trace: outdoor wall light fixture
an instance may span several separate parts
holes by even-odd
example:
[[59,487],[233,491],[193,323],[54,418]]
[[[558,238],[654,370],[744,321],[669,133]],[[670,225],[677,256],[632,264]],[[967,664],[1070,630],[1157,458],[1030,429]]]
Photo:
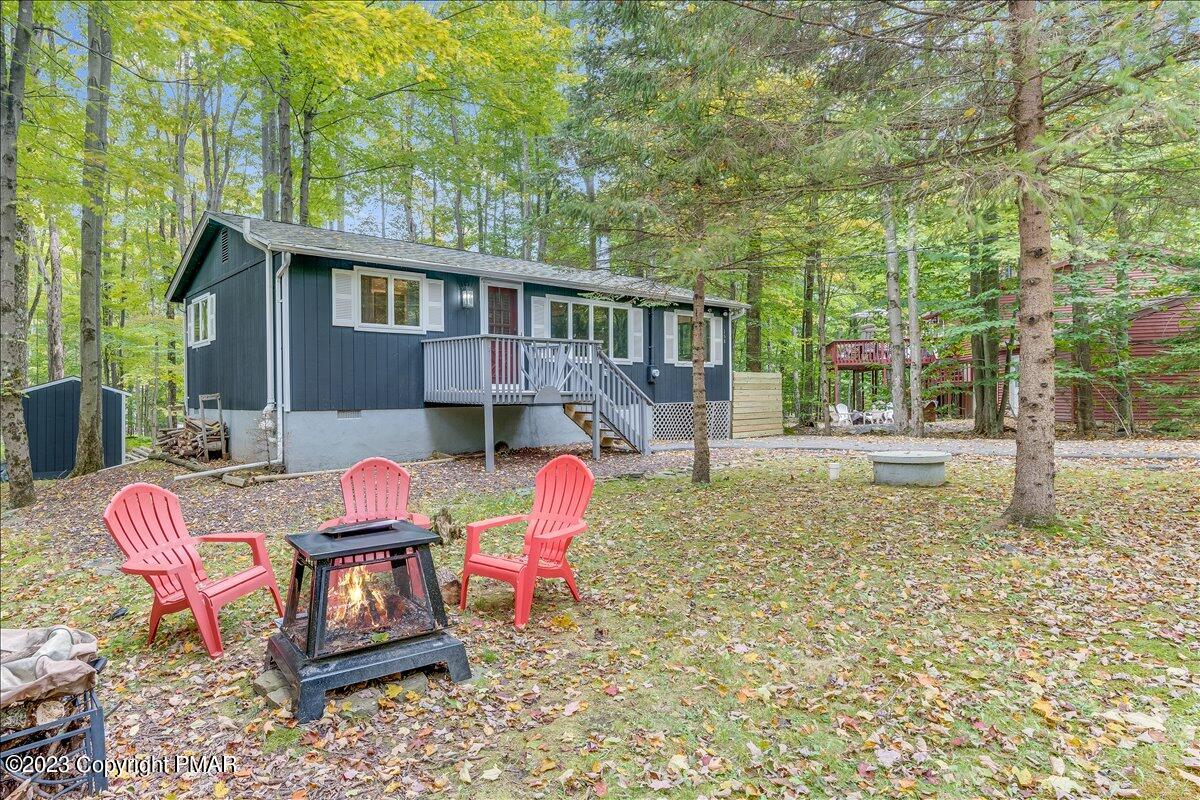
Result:
[[475,306],[475,290],[473,286],[465,285],[460,287],[460,297],[462,309],[473,309]]

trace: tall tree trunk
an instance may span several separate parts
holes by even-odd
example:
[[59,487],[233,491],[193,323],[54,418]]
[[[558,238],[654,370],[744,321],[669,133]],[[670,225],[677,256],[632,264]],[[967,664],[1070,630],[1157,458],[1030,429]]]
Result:
[[[984,392],[983,369],[983,338],[981,332],[974,332],[970,336],[971,364],[972,411],[974,423],[974,434],[979,435],[983,434],[982,405]],[[971,212],[970,238],[968,243],[969,281],[968,292],[977,315],[977,322],[982,321],[983,313],[981,282],[981,264],[978,232],[974,223],[974,208]]]
[[312,170],[312,143],[314,112],[306,107],[302,112],[301,139],[301,173],[299,197],[299,225],[309,225],[310,195],[310,190]]
[[488,194],[486,186],[486,177],[480,169],[479,173],[480,178],[475,188],[475,203],[477,238],[476,252],[486,253],[487,216]]
[[924,432],[922,385],[921,379],[922,362],[921,338],[918,302],[918,289],[919,273],[917,253],[916,209],[914,203],[906,203],[907,226],[907,303],[909,348],[910,352],[909,387],[910,427],[914,436],[921,437]]
[[1080,290],[1084,265],[1084,257],[1082,253],[1082,236],[1077,226],[1072,226],[1069,235],[1071,246],[1072,279],[1075,285],[1075,297],[1072,303],[1072,330],[1073,348],[1072,359],[1077,372],[1083,373],[1073,381],[1072,389],[1073,401],[1073,419],[1079,437],[1091,437],[1094,433],[1095,422],[1094,407],[1094,394],[1092,381],[1091,324],[1090,309]]
[[549,217],[553,195],[554,185],[552,181],[546,188],[545,192],[539,195],[539,212],[536,217],[537,225],[536,250],[536,260],[540,262],[548,261],[547,247],[549,228]]
[[[453,210],[456,248],[460,250],[465,250],[465,227],[463,211],[462,175],[460,171],[455,177],[454,184]],[[453,146],[455,150],[455,162],[457,167],[461,159],[460,138],[458,116],[456,108],[452,105],[449,114]]]
[[589,269],[595,270],[598,265],[598,241],[595,218],[596,185],[594,172],[587,170],[583,175],[585,195],[588,204],[587,225],[589,264]]
[[521,259],[530,260],[532,255],[533,235],[531,204],[531,196],[529,190],[529,166],[530,162],[529,149],[529,140],[527,135],[522,134],[519,184],[520,196],[520,206],[522,233],[522,240]]
[[33,31],[33,0],[20,0],[10,54],[6,53],[7,43],[0,34],[0,64],[4,69],[3,97],[0,109],[0,328],[3,332],[0,342],[0,428],[10,484],[8,502],[11,507],[25,506],[36,501],[22,401],[26,383],[28,323],[26,303],[27,297],[28,265],[17,254],[17,210],[18,134],[23,115],[25,88]]
[[1014,101],[1011,105],[1017,150],[1032,168],[1019,176],[1019,312],[1017,329],[1019,338],[1018,408],[1014,491],[1006,516],[1018,523],[1043,523],[1055,517],[1054,481],[1055,397],[1053,318],[1054,299],[1049,202],[1045,157],[1039,150],[1045,130],[1043,83],[1040,61],[1039,24],[1035,0],[1009,0],[1010,26],[1009,33],[1014,75]]
[[180,125],[173,137],[175,175],[171,194],[175,212],[174,233],[180,245],[181,256],[190,236],[191,227],[190,222],[191,216],[187,208],[188,182],[186,151],[190,130],[192,110],[191,82],[189,78],[191,61],[188,55],[184,54],[180,59],[179,72],[183,77],[176,86],[175,93],[177,100]]
[[898,248],[892,188],[890,184],[884,186],[881,196],[886,255],[887,314],[890,348],[890,370],[889,379],[894,429],[905,434],[909,429],[909,419],[906,411],[904,335],[900,299]]
[[335,200],[337,208],[337,215],[335,223],[335,229],[340,232],[345,231],[346,209],[346,204],[345,181],[339,178],[335,183]]
[[430,234],[431,243],[438,244],[437,212],[438,190],[438,182],[436,177],[431,179],[431,202],[429,214]]
[[48,374],[49,380],[61,380],[65,375],[65,352],[63,338],[63,318],[62,313],[63,291],[63,274],[60,236],[55,216],[51,212],[48,216],[48,250],[50,271],[47,292],[47,322]]
[[[380,216],[380,231],[379,235],[386,238],[387,232],[387,201],[385,180],[381,172],[379,186]],[[416,237],[412,237],[412,241],[416,241]]]
[[[801,371],[802,362],[797,358],[795,348],[786,348],[791,364],[791,389],[793,410],[798,426],[804,424],[803,413],[802,384]],[[798,326],[792,324],[791,331],[793,343],[801,339]]]
[[989,325],[982,333],[982,367],[985,390],[981,406],[982,435],[990,437],[1000,437],[1003,432],[1004,402],[998,402],[1000,376],[999,361],[1000,342],[999,263],[996,257],[996,236],[994,227],[998,221],[995,205],[989,205],[983,214],[985,229],[981,247],[980,288],[984,295],[983,314]]
[[816,326],[818,343],[817,356],[820,360],[818,382],[818,398],[819,410],[824,435],[830,436],[833,432],[832,427],[833,420],[829,410],[830,398],[829,388],[828,365],[825,354],[827,331],[827,311],[829,295],[828,278],[818,264],[815,271],[816,291],[816,298],[818,305],[818,312]]
[[1131,375],[1133,369],[1130,347],[1131,302],[1130,255],[1128,245],[1129,232],[1124,206],[1119,204],[1115,214],[1117,234],[1119,240],[1117,257],[1114,262],[1114,298],[1115,312],[1111,319],[1115,376],[1114,385],[1116,392],[1116,432],[1127,437],[1135,436],[1134,408]]
[[412,142],[414,123],[414,105],[410,100],[406,107],[406,127],[405,152],[408,157],[404,183],[404,212],[408,241],[418,242],[418,230],[414,207],[415,201],[415,156]]
[[[691,345],[694,454],[692,476],[693,483],[708,483],[710,479],[710,448],[708,430],[708,415],[705,378],[705,367],[709,344],[705,336],[705,275],[703,271],[698,271],[694,280],[692,304],[692,337]],[[699,236],[703,233],[702,216],[701,221],[697,226]],[[720,324],[715,319],[713,324]]]
[[276,160],[276,139],[277,123],[275,98],[265,82],[262,88],[261,149],[262,187],[262,199],[263,219],[268,220],[278,220],[278,170]]
[[290,99],[286,93],[287,89],[285,85],[283,94],[279,97],[277,115],[278,139],[278,160],[280,191],[280,222],[292,223],[294,219],[293,177],[291,135],[291,108]]
[[[804,257],[803,294],[804,299],[802,311],[800,332],[803,375],[803,407],[797,410],[801,415],[800,424],[810,421],[815,425],[821,417],[818,413],[823,401],[815,395],[814,376],[814,297],[816,274],[819,264],[819,253],[811,249]],[[823,350],[817,350],[818,355],[823,359]]]
[[86,198],[81,210],[80,299],[80,364],[81,384],[79,424],[75,464],[72,475],[86,475],[103,468],[101,361],[101,332],[100,327],[102,264],[107,166],[108,114],[111,79],[111,35],[106,21],[98,16],[104,11],[97,3],[88,5],[88,37],[89,41],[86,119],[84,141],[83,182]]
[[755,230],[750,233],[747,261],[747,302],[750,307],[746,315],[745,349],[747,370],[751,372],[761,372],[763,368],[762,351],[762,337],[761,333],[762,321],[761,311],[763,283],[763,271],[761,241],[759,231]]

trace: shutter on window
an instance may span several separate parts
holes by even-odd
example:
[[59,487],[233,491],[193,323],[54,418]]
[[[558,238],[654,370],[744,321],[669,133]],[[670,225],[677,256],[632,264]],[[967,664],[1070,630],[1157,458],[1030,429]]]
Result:
[[427,331],[445,331],[444,306],[444,281],[435,279],[426,279],[425,284],[425,327]]
[[215,295],[209,295],[205,307],[207,312],[208,324],[207,340],[212,341],[216,339],[215,324]]
[[185,345],[190,346],[193,342],[193,338],[192,333],[195,308],[195,304],[185,304]]
[[351,270],[339,270],[335,269],[330,271],[332,276],[332,325],[337,326],[352,326],[356,325],[355,282],[355,273]]
[[644,308],[632,307],[629,312],[629,355],[631,360],[636,363],[644,362],[644,336],[643,332]]
[[530,298],[531,306],[531,336],[534,338],[546,338],[548,335],[548,309],[549,305],[546,297],[542,296],[533,296]]
[[714,365],[723,365],[724,318],[720,316],[713,316],[710,320],[710,330],[712,358]]
[[664,334],[663,338],[664,346],[664,364],[675,364],[677,356],[677,327],[676,314],[673,312],[664,312]]

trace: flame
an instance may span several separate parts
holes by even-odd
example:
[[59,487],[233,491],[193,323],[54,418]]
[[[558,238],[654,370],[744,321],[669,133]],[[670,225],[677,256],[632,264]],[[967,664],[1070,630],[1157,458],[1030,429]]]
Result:
[[389,616],[386,593],[370,581],[368,571],[365,567],[352,567],[344,571],[337,582],[337,594],[340,602],[330,605],[330,618],[333,622],[357,628],[375,626],[386,623]]

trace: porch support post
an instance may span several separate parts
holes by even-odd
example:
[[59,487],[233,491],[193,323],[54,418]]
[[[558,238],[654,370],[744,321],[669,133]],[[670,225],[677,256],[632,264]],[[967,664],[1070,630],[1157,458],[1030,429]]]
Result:
[[593,460],[599,461],[600,457],[601,443],[600,387],[599,382],[599,368],[598,345],[593,344],[589,346],[591,382],[593,395],[592,412],[592,442]]
[[493,394],[491,354],[492,356],[491,341],[485,337],[480,339],[481,388],[483,409],[484,429],[485,469],[487,473],[495,472],[494,439]]

